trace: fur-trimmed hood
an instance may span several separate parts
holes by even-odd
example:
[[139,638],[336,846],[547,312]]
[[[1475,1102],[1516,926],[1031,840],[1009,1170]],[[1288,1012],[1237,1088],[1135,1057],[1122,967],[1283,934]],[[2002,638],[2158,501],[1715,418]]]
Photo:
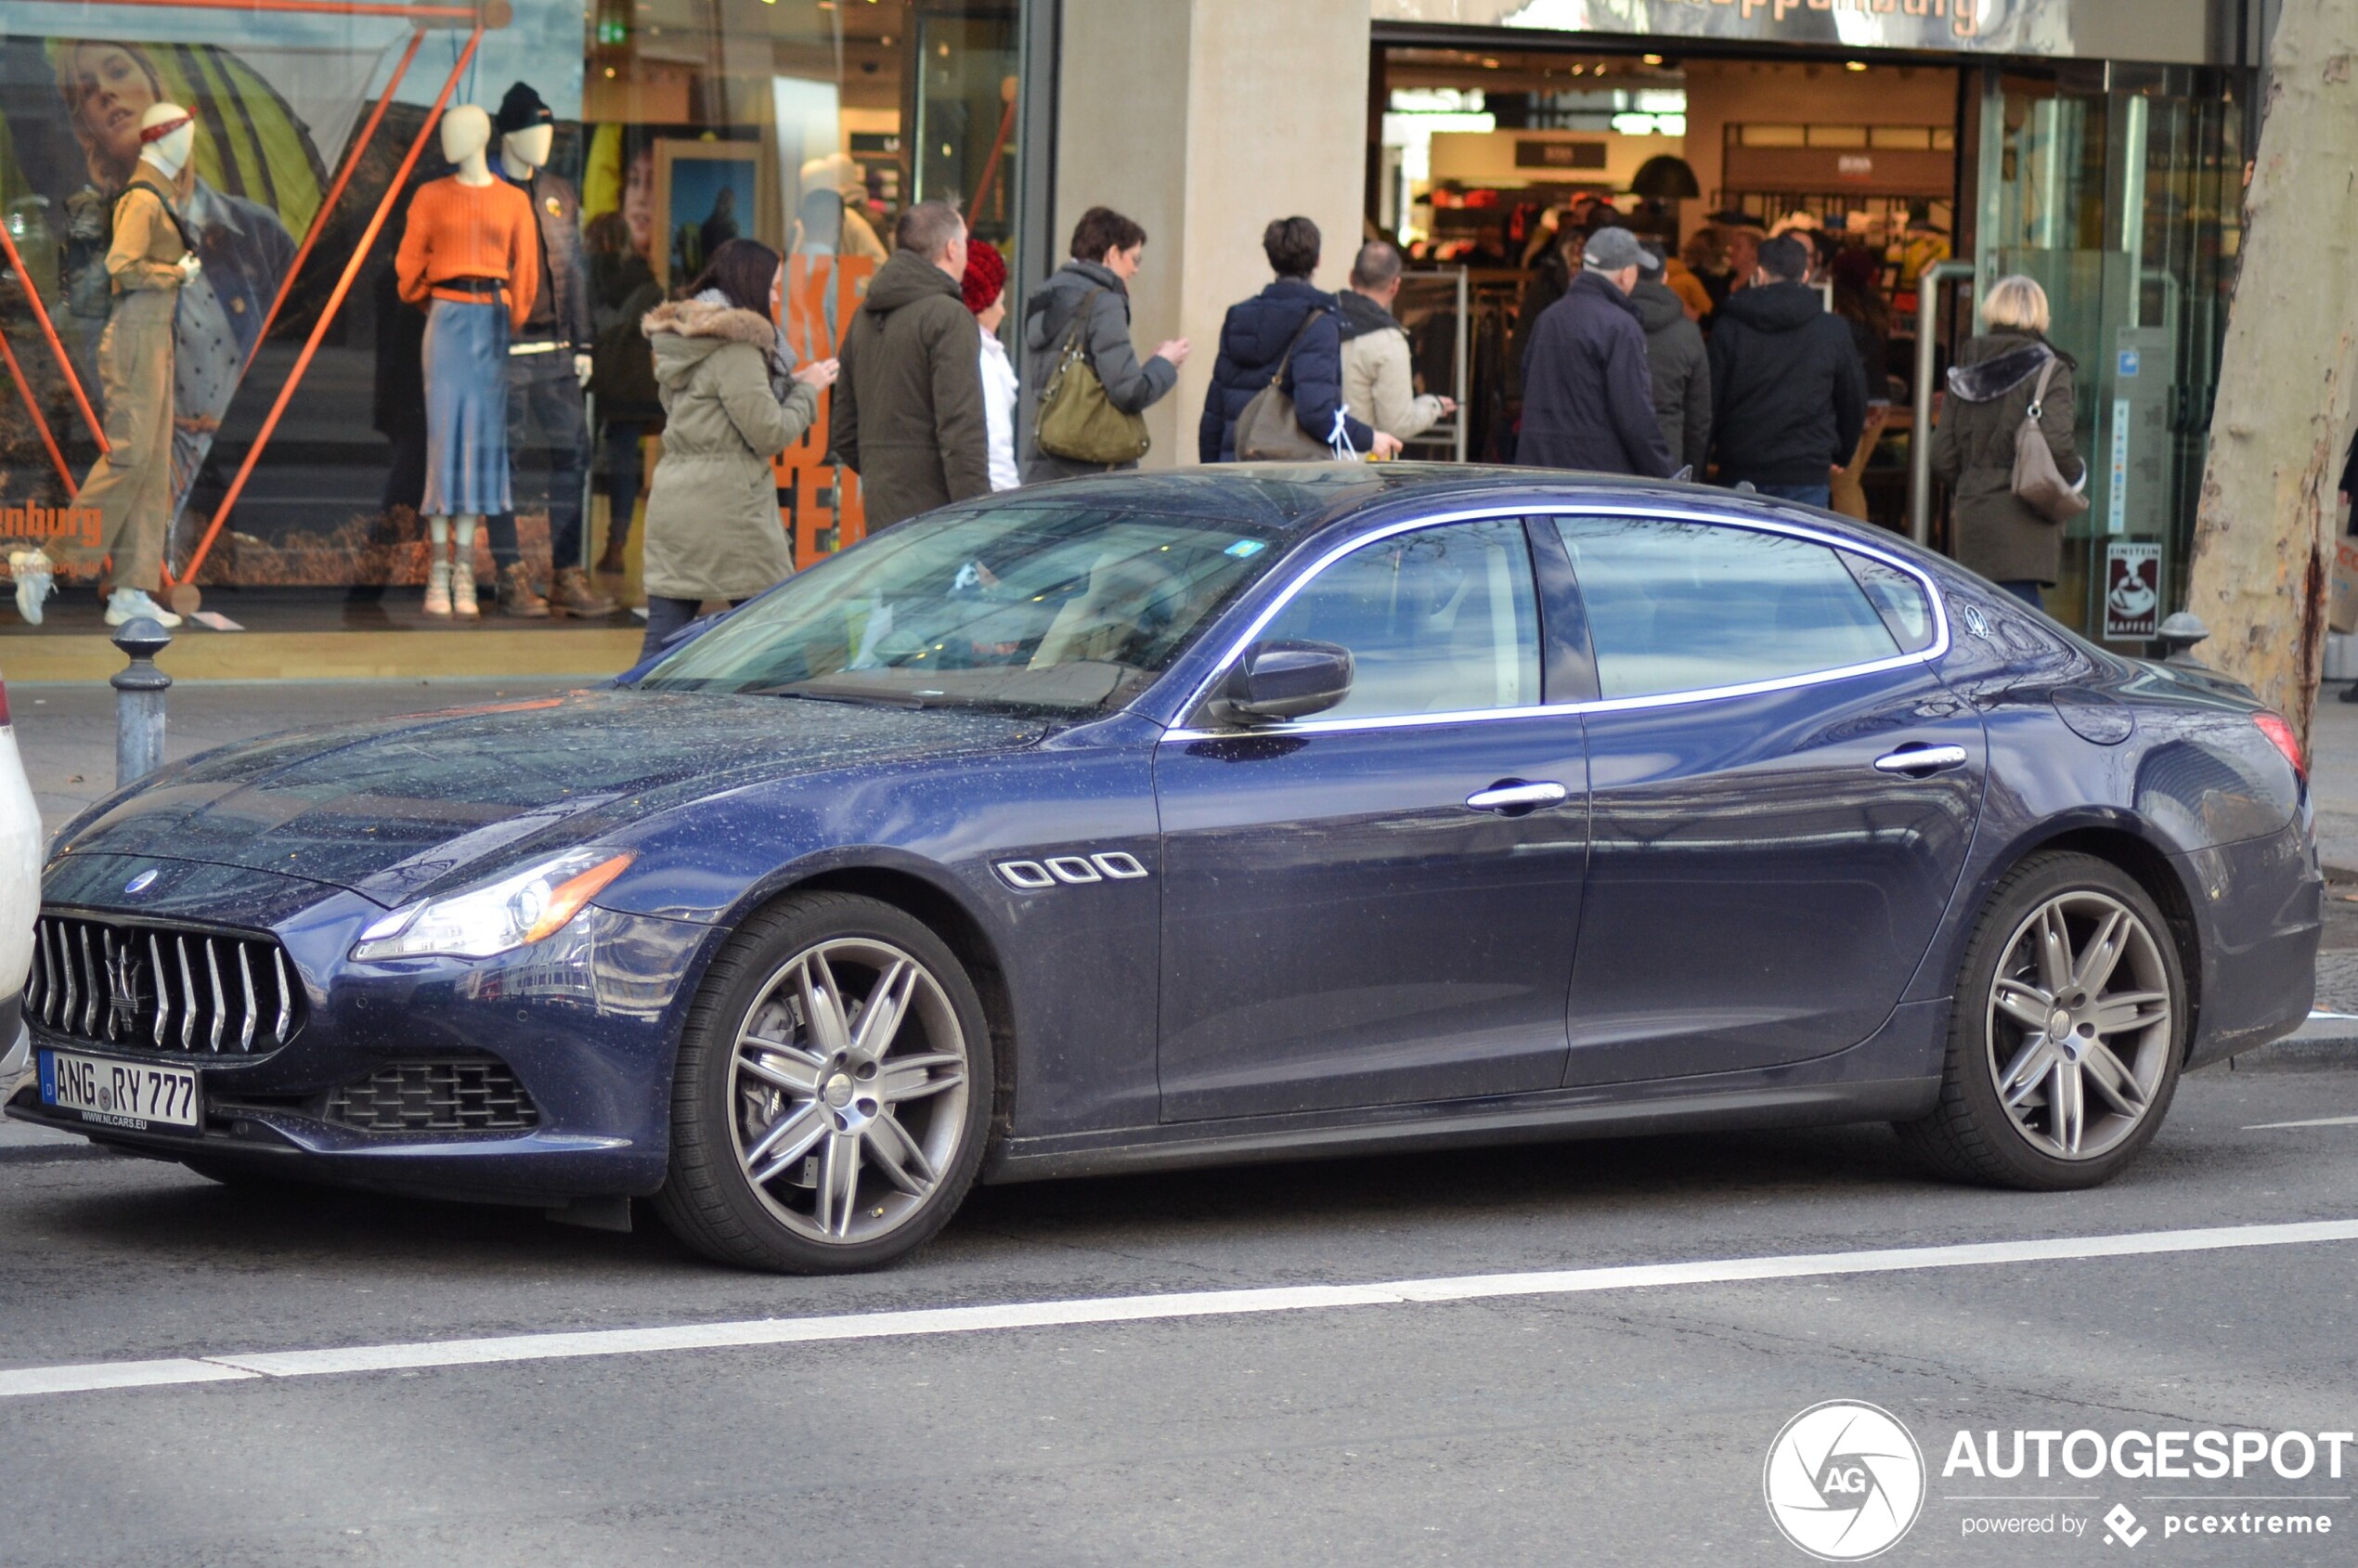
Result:
[[663,334],[748,343],[767,355],[775,344],[775,328],[765,317],[755,311],[691,299],[664,304],[648,312],[641,319],[641,332],[652,341]]
[[754,350],[765,365],[761,375],[767,380],[767,364],[775,342],[775,330],[765,317],[754,311],[691,299],[661,305],[642,317],[641,329],[652,349],[658,386],[680,388],[713,355],[732,345],[742,344]]
[[1949,370],[1947,382],[1950,392],[1964,403],[1993,404],[2038,376],[2050,360],[2060,360],[2067,368],[2075,368],[2072,361],[2042,338],[2009,333],[1991,333],[1971,340],[1961,357],[1967,361]]

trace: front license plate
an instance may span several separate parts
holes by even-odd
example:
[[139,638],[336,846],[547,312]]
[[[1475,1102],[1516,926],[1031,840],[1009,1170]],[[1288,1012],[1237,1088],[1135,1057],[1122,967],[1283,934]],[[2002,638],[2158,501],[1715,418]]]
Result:
[[85,1123],[133,1131],[199,1132],[202,1124],[198,1074],[194,1070],[174,1066],[87,1056],[69,1052],[44,1049],[38,1053],[39,1095],[43,1106],[77,1115]]

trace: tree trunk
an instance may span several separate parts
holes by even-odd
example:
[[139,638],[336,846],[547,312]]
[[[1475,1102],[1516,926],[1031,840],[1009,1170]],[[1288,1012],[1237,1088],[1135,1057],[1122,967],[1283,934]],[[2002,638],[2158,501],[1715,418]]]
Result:
[[2354,80],[2349,0],[2285,0],[2273,48],[2274,78],[2247,202],[2247,237],[2227,331],[2192,555],[2189,606],[2213,632],[2199,656],[2247,682],[2307,736],[2319,680],[2332,570],[2336,491],[2358,358],[2358,85]]

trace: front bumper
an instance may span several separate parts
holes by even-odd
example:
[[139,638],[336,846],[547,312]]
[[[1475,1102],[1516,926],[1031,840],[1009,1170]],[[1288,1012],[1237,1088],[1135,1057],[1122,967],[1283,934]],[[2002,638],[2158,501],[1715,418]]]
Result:
[[[709,927],[590,907],[562,933],[532,947],[486,961],[423,959],[366,965],[347,958],[355,939],[382,908],[352,893],[301,883],[308,898],[292,896],[284,879],[242,872],[253,884],[249,900],[215,897],[197,908],[146,899],[136,911],[75,899],[73,913],[113,921],[233,923],[277,935],[304,989],[307,1016],[289,1043],[260,1056],[108,1045],[32,1028],[31,1046],[197,1068],[201,1081],[205,1127],[195,1135],[96,1129],[39,1106],[37,1084],[0,1077],[7,1115],[138,1152],[391,1191],[486,1201],[544,1204],[577,1198],[647,1195],[661,1185],[667,1160],[668,1090],[680,1018],[713,932]],[[531,1097],[536,1124],[499,1131],[366,1131],[335,1119],[329,1096],[395,1065],[502,1062]],[[60,880],[85,896],[93,877],[60,878],[53,867],[49,898],[58,906]],[[119,864],[94,880],[120,888]],[[276,917],[249,923],[239,916],[258,911]]]

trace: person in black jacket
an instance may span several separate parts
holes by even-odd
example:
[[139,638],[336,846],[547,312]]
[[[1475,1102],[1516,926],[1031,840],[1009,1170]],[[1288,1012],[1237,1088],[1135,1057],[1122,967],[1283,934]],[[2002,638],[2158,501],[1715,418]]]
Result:
[[1788,235],[1762,243],[1752,286],[1732,294],[1717,312],[1709,345],[1715,404],[1713,447],[1725,486],[1749,482],[1762,493],[1822,508],[1831,505],[1833,475],[1846,466],[1859,442],[1865,420],[1866,388],[1859,352],[1846,321],[1826,312],[1821,296],[1803,282],[1812,266],[1809,247]]
[[1388,457],[1397,455],[1403,444],[1351,415],[1342,399],[1341,318],[1335,299],[1310,282],[1320,259],[1321,235],[1311,219],[1297,216],[1272,221],[1264,232],[1263,248],[1277,279],[1260,293],[1227,311],[1199,428],[1199,460],[1206,463],[1236,461],[1236,425],[1248,405],[1283,370],[1284,390],[1294,399],[1299,424],[1314,440],[1331,442],[1339,430],[1354,450]]
[[1562,296],[1538,317],[1524,357],[1523,418],[1515,458],[1522,464],[1656,478],[1669,477],[1677,471],[1658,419],[1645,330],[1629,294],[1640,273],[1643,253],[1636,238],[1625,229],[1608,227],[1588,238],[1580,271]]

